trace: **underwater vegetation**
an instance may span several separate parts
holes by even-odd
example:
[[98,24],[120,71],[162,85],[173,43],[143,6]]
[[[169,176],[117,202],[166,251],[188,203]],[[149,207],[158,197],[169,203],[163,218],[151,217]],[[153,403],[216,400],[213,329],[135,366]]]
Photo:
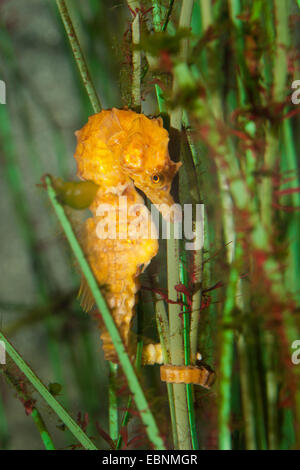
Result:
[[48,0],[44,2],[0,1],[0,142],[1,208],[4,231],[1,235],[0,346],[0,449],[85,449],[284,450],[300,448],[300,285],[300,227],[299,130],[300,123],[299,0],[178,0],[144,1]]

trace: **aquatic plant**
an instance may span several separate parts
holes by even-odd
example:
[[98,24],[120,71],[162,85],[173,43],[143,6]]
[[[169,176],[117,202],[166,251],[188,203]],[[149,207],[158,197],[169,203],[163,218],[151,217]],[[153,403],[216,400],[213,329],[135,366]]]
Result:
[[[84,369],[77,364],[73,344],[68,344],[83,404],[89,415],[78,415],[77,424],[61,405],[54,386],[46,388],[8,340],[9,330],[0,334],[11,360],[1,370],[36,425],[46,448],[51,450],[55,444],[34,394],[36,390],[69,432],[86,448],[111,448],[248,449],[281,449],[300,448],[300,409],[299,368],[292,360],[293,346],[299,337],[299,283],[300,263],[298,141],[299,109],[294,95],[299,65],[296,49],[298,39],[295,26],[299,18],[299,4],[292,0],[234,0],[130,1],[119,7],[122,26],[122,58],[115,45],[114,52],[119,60],[120,82],[115,88],[110,80],[117,67],[108,70],[96,49],[97,41],[105,38],[106,55],[110,55],[113,25],[101,35],[98,22],[101,14],[111,15],[111,2],[88,2],[89,14],[74,4],[71,12],[65,0],[57,0],[57,11],[51,1],[51,14],[58,14],[54,21],[62,22],[73,53],[64,51],[70,67],[75,63],[79,73],[74,71],[83,109],[82,126],[91,114],[97,115],[90,122],[100,119],[102,107],[123,109],[124,116],[145,116],[145,123],[156,123],[170,139],[168,151],[179,172],[172,190],[175,202],[201,207],[202,223],[198,224],[194,213],[193,231],[205,241],[201,249],[187,250],[187,239],[177,240],[174,223],[170,223],[170,238],[160,241],[158,253],[140,279],[141,289],[136,301],[136,335],[129,335],[129,323],[120,329],[107,288],[102,282],[77,230],[77,210],[89,207],[97,194],[99,179],[81,174],[88,182],[72,182],[70,172],[62,171],[43,177],[42,184],[51,204],[44,204],[54,226],[52,206],[71,250],[64,244],[65,263],[72,266],[72,257],[84,278],[84,306],[96,304],[91,316],[96,319],[88,331],[84,326],[87,317],[75,299],[79,281],[75,277],[69,310],[77,313],[84,330],[78,332],[84,354]],[[32,265],[40,309],[37,313],[27,312],[20,327],[13,324],[10,331],[43,320],[46,325],[56,382],[66,400],[67,388],[64,384],[56,331],[65,326],[56,324],[55,312],[62,312],[68,300],[55,304],[45,260],[37,248],[38,238],[33,225],[14,146],[13,125],[8,108],[0,105],[0,132],[5,174],[17,218]],[[99,327],[108,334],[111,360],[100,381],[96,379],[99,353],[91,346],[90,331]],[[15,80],[19,77],[9,33],[2,25],[0,48]],[[155,342],[160,343],[163,365],[144,365],[142,351]],[[109,375],[107,407],[102,407],[101,426],[95,418],[99,404],[97,386]],[[153,200],[145,179],[135,180],[133,171],[124,175]],[[72,156],[67,150],[58,154],[59,166],[63,169]],[[36,183],[46,171],[41,163],[33,172]],[[54,124],[52,131],[53,142],[58,138],[59,131]],[[7,438],[7,428],[2,424],[1,436]],[[77,445],[68,433],[68,444]]]

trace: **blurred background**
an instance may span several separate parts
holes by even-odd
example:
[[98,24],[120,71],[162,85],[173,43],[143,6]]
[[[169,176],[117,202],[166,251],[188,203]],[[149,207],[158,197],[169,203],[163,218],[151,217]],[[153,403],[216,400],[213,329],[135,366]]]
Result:
[[[92,111],[81,82],[55,2],[34,0],[1,1],[0,52],[1,79],[6,83],[6,107],[1,105],[1,150],[0,173],[1,209],[0,252],[1,262],[0,326],[45,384],[59,383],[62,387],[58,397],[76,418],[78,413],[92,413],[94,425],[97,419],[105,429],[107,422],[107,367],[104,361],[96,325],[90,317],[82,312],[76,299],[79,283],[79,279],[65,239],[59,228],[43,190],[37,186],[43,174],[48,173],[73,180],[76,170],[73,154],[77,143],[73,132],[83,126]],[[97,85],[101,84],[101,97],[104,107],[121,106],[119,83],[120,79],[122,38],[130,19],[127,7],[120,2],[83,1],[69,2],[73,20],[80,33],[80,38]],[[5,449],[40,449],[44,447],[32,420],[25,415],[24,407],[6,381],[0,377],[0,448]],[[55,415],[42,402],[41,409],[60,447],[73,443],[71,438],[65,436]]]
[[[45,173],[75,180],[76,168],[73,156],[76,144],[74,132],[81,128],[93,111],[80,77],[55,1],[49,0],[0,0],[0,79],[6,83],[6,105],[0,105],[0,253],[1,265],[0,288],[0,328],[44,383],[101,449],[108,448],[108,365],[104,360],[96,322],[81,310],[77,298],[80,280],[76,264],[44,190],[39,185]],[[219,169],[204,143],[206,132],[205,113],[200,120],[192,100],[200,96],[207,108],[214,109],[215,90],[220,93],[226,123],[230,122],[236,157],[242,167],[249,148],[256,153],[257,160],[250,172],[255,177],[254,194],[268,170],[263,163],[266,136],[262,130],[270,122],[277,129],[276,113],[291,112],[286,127],[280,129],[278,140],[282,158],[274,163],[274,178],[278,176],[276,189],[298,188],[300,120],[295,106],[290,106],[291,82],[300,78],[299,57],[299,7],[296,0],[286,1],[291,46],[282,45],[284,57],[279,70],[285,68],[287,75],[281,104],[272,100],[273,57],[281,46],[276,43],[277,0],[194,1],[191,44],[193,48],[187,63],[196,79],[203,73],[205,84],[175,97],[192,116],[185,128],[195,125],[198,131],[195,150],[201,157],[188,168],[181,181],[181,201],[194,202],[189,172],[195,171],[201,201],[206,205],[209,224],[205,255],[199,267],[204,273],[200,341],[200,348],[204,361],[218,373],[222,327],[222,317],[230,274],[226,248],[231,241],[226,236],[222,211],[231,210],[236,216],[236,208],[225,207],[222,201],[222,181],[217,176]],[[291,399],[291,390],[297,392],[299,383],[290,384],[284,372],[291,366],[281,358],[291,349],[282,336],[276,308],[271,311],[272,318],[264,315],[269,308],[270,293],[266,284],[257,278],[248,294],[251,318],[236,319],[233,327],[239,334],[243,330],[250,346],[246,352],[239,340],[233,346],[231,419],[230,426],[234,449],[250,448],[253,443],[247,434],[247,412],[254,421],[256,448],[291,448],[296,446],[296,434],[299,427]],[[103,108],[131,106],[131,13],[126,2],[119,0],[68,0],[67,4]],[[57,448],[71,448],[78,443],[51,410],[27,382],[21,372],[9,359],[4,373],[0,375],[0,449],[43,449],[44,445],[30,413],[31,407],[37,405]],[[299,193],[285,193],[281,202],[287,210],[277,210],[273,216],[276,257],[280,264],[288,299],[294,302],[291,309],[299,320],[299,209]],[[179,38],[165,43],[160,39],[142,44],[148,54],[156,57],[158,48],[168,52],[160,56],[161,70],[152,70],[143,57],[142,111],[148,115],[158,115],[159,111],[155,96],[155,86],[158,82],[169,98],[171,78],[169,55],[177,51]],[[218,448],[218,396],[216,390],[197,389],[195,393],[198,430],[202,448],[213,449]],[[165,386],[160,382],[158,366],[144,368],[141,379],[162,433],[171,447],[170,421]],[[169,34],[174,36],[182,2],[142,2],[142,30],[153,34],[153,3],[166,14],[171,5]],[[156,339],[151,293],[142,290],[144,335]],[[154,272],[162,274],[160,287],[166,288],[165,245],[161,240],[160,253],[154,264]],[[141,434],[142,442],[128,446],[150,447],[139,422],[135,417],[130,422],[130,439]],[[120,411],[124,411],[129,393],[121,373],[117,385]],[[79,228],[83,215],[67,209],[74,226]],[[214,26],[207,20],[206,5],[212,7]],[[248,358],[249,373],[243,373],[245,354]],[[249,396],[253,398],[252,408],[244,408]],[[258,65],[264,64],[266,71],[263,77]],[[264,337],[264,331],[271,331],[272,339]],[[262,351],[265,346],[270,348],[266,354]],[[268,382],[275,386],[268,391]]]

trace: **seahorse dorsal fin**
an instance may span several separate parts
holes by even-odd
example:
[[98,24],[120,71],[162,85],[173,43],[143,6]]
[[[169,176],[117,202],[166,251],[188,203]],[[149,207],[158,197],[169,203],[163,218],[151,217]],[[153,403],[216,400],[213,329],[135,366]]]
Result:
[[94,298],[84,276],[82,276],[80,287],[78,294],[78,298],[80,302],[80,304],[84,311],[89,312],[93,307],[95,303]]

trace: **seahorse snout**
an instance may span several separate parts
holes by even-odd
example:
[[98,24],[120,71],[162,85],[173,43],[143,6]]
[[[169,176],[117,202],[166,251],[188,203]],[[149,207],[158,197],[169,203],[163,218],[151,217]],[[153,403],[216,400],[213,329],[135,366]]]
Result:
[[169,188],[165,189],[164,188],[158,189],[154,191],[150,188],[141,187],[141,188],[147,197],[156,207],[162,215],[164,219],[171,222],[180,221],[181,219],[181,209],[179,204],[175,204],[174,200],[171,194]]

